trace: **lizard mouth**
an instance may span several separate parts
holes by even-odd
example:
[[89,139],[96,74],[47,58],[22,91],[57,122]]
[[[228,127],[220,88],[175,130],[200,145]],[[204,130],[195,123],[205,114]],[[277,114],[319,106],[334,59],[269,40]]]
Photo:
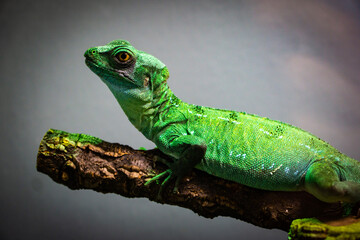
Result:
[[85,61],[86,65],[91,69],[96,68],[102,68],[96,64],[93,60],[87,57],[86,56]]
[[96,74],[98,75],[105,72],[109,72],[109,69],[107,69],[98,65],[96,62],[89,58],[86,58],[85,60],[85,64]]
[[90,58],[86,57],[85,60],[86,65],[91,68],[95,67],[96,68],[104,69],[104,68],[100,66],[94,61]]
[[120,71],[119,71],[112,69],[106,68],[102,66],[101,66],[95,62],[90,58],[86,57],[85,62],[88,67],[95,73],[98,75],[100,74],[99,70],[103,70],[101,71],[104,72],[110,73],[114,75],[119,75],[124,78],[128,81],[134,84],[135,84],[135,82],[131,77]]

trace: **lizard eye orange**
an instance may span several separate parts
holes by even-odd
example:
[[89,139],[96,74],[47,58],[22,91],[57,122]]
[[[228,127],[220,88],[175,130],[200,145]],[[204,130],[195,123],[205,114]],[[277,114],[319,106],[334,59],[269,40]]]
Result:
[[124,62],[128,61],[131,57],[129,53],[125,52],[120,52],[117,56],[117,57],[120,62]]

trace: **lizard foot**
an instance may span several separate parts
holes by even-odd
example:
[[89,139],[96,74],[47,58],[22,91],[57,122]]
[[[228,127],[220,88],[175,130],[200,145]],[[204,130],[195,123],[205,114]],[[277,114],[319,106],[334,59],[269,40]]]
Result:
[[[163,188],[168,182],[171,178],[176,177],[171,169],[167,169],[167,170],[159,174],[147,181],[144,185],[146,186],[152,183],[153,182],[158,180],[166,176],[165,180],[163,181],[162,181],[157,197],[158,200],[161,200],[161,195]],[[175,186],[173,190],[174,193],[177,193],[178,191],[178,187],[180,180],[180,178],[177,178],[175,182]]]
[[168,175],[165,179],[161,184],[163,186],[171,177],[173,173],[171,169],[167,169],[167,170],[159,174],[147,181],[144,185],[146,186],[155,181],[156,181],[165,176]]
[[[171,178],[175,177],[173,172],[170,168],[165,171],[159,174],[147,181],[144,185],[146,186],[153,182],[158,180],[166,176],[165,180],[161,183],[159,191],[156,198],[157,200],[161,200],[161,194],[164,187],[169,181]],[[173,190],[174,193],[178,192],[178,186],[180,181],[177,179],[176,178],[175,186]]]

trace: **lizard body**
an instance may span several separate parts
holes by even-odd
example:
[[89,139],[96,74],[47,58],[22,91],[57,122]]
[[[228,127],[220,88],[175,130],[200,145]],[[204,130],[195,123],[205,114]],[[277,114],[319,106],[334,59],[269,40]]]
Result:
[[91,70],[99,76],[112,92],[132,124],[148,138],[155,143],[160,150],[171,157],[172,161],[164,162],[170,167],[167,171],[153,178],[150,182],[166,176],[164,183],[172,177],[176,177],[175,189],[179,183],[180,179],[194,167],[216,176],[260,189],[279,191],[307,191],[323,201],[330,202],[342,201],[347,202],[355,202],[360,201],[360,163],[353,159],[341,153],[324,141],[305,131],[288,124],[254,115],[234,111],[217,109],[189,104],[182,101],[173,94],[166,82],[169,76],[167,68],[161,61],[146,53],[136,49],[125,40],[115,40],[106,45],[88,49],[85,54],[86,63]]

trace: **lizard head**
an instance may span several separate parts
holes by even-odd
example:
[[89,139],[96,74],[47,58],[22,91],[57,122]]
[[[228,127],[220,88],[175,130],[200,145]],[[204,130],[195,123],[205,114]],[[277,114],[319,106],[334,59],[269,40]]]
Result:
[[84,55],[86,59],[85,61],[87,65],[94,73],[98,75],[114,94],[118,101],[125,96],[134,100],[147,101],[151,98],[156,90],[165,83],[169,76],[167,68],[161,61],[147,53],[138,50],[131,46],[130,43],[124,40],[115,40],[103,46],[94,47],[87,50]]

